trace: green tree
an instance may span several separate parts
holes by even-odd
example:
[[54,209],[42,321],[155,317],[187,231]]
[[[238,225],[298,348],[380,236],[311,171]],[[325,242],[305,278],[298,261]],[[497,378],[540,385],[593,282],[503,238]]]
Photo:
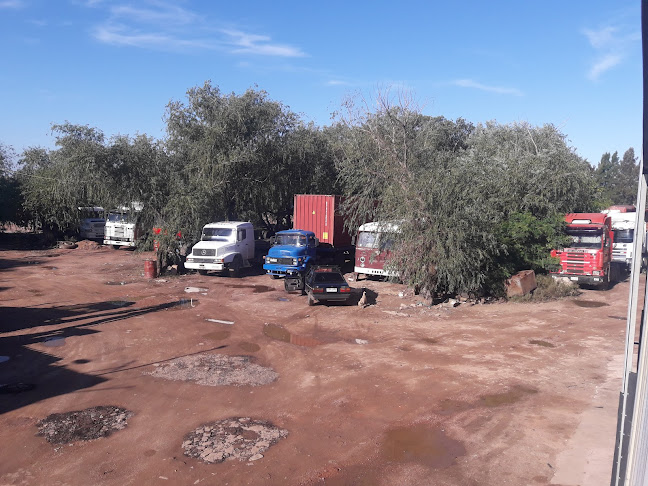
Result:
[[541,269],[546,262],[548,250],[561,239],[560,230],[564,213],[591,210],[596,203],[598,189],[589,165],[566,144],[565,137],[553,126],[534,127],[524,123],[505,125],[489,123],[475,127],[462,120],[453,121],[422,115],[410,98],[401,95],[391,96],[387,93],[378,96],[375,111],[367,109],[368,103],[347,102],[345,114],[338,119],[340,136],[337,150],[340,179],[348,196],[347,206],[355,227],[366,218],[383,221],[398,221],[401,229],[392,260],[406,282],[419,284],[436,293],[501,293],[503,280],[513,272],[525,268]]
[[273,230],[289,223],[294,194],[331,187],[331,174],[334,170],[332,157],[327,160],[327,137],[312,125],[306,125],[284,105],[270,99],[265,91],[249,89],[241,95],[224,94],[208,81],[202,86],[188,90],[186,103],[175,101],[168,104],[166,118],[168,137],[167,144],[169,155],[180,162],[174,177],[174,188],[165,210],[165,218],[183,231],[197,236],[205,223],[223,219],[247,219]]
[[614,199],[615,204],[636,204],[638,184],[639,170],[639,163],[632,147],[625,151],[619,164],[618,177]]

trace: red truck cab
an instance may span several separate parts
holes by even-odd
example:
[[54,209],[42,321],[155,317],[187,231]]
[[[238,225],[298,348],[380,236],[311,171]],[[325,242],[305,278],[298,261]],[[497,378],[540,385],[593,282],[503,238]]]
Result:
[[572,240],[569,247],[558,250],[552,250],[551,255],[560,259],[558,270],[551,273],[557,277],[564,277],[580,284],[587,284],[599,286],[606,286],[610,281],[613,241],[613,235],[611,227],[611,219],[607,214],[599,213],[568,213],[565,218],[567,224],[566,231]]

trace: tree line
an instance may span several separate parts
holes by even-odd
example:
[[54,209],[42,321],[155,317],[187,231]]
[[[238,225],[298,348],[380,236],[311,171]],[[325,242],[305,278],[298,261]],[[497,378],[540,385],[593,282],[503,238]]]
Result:
[[562,242],[562,218],[566,212],[597,211],[612,203],[632,203],[638,174],[637,159],[630,148],[620,161],[617,153],[604,155],[596,169],[575,153],[555,125],[534,126],[524,123],[500,124],[493,122],[481,124],[424,115],[413,99],[402,93],[381,92],[372,100],[351,97],[343,103],[330,126],[320,127],[308,122],[260,89],[249,89],[242,94],[224,93],[209,82],[188,90],[185,101],[170,101],[165,110],[166,137],[159,141],[146,135],[106,137],[100,129],[66,122],[52,125],[56,148],[30,147],[17,156],[10,147],[0,144],[0,220],[47,230],[59,235],[72,234],[79,224],[78,206],[117,207],[134,200],[144,203],[142,217],[145,227],[158,226],[181,232],[187,244],[196,241],[205,222],[223,220],[248,220],[270,232],[291,227],[293,194],[345,194],[348,225],[353,232],[364,221],[398,221],[401,228],[392,254],[405,282],[416,284],[435,292],[486,294],[501,293],[503,280],[518,270],[530,268],[542,272],[549,262],[549,250]]

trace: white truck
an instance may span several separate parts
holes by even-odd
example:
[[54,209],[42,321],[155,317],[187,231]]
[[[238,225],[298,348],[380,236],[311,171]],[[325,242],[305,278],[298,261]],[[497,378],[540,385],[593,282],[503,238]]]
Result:
[[143,208],[143,203],[134,202],[129,206],[123,206],[109,212],[104,229],[104,236],[103,243],[117,249],[122,246],[135,247],[143,233],[139,219],[139,214]]
[[204,226],[202,231],[201,240],[193,246],[191,253],[186,257],[185,268],[195,270],[204,275],[209,271],[224,272],[229,271],[231,276],[238,277],[242,268],[250,267],[253,263],[261,263],[263,254],[267,252],[270,245],[261,240],[255,241],[253,223],[232,221],[233,222],[220,222],[210,223]]
[[104,236],[105,219],[104,216],[105,212],[103,207],[79,207],[80,215],[80,220],[79,235],[81,239],[99,240],[103,240]]
[[[626,271],[630,271],[633,258],[633,244],[635,236],[636,212],[621,212],[613,210],[606,211],[611,218],[611,226],[614,234],[613,241],[613,247],[612,262],[622,265]],[[646,239],[644,233],[643,244],[643,253],[645,253]]]

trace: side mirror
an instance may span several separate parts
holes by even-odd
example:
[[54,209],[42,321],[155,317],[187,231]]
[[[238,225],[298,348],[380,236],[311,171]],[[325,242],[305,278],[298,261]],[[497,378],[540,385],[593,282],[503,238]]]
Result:
[[319,246],[319,239],[317,238],[315,238],[315,247]]

